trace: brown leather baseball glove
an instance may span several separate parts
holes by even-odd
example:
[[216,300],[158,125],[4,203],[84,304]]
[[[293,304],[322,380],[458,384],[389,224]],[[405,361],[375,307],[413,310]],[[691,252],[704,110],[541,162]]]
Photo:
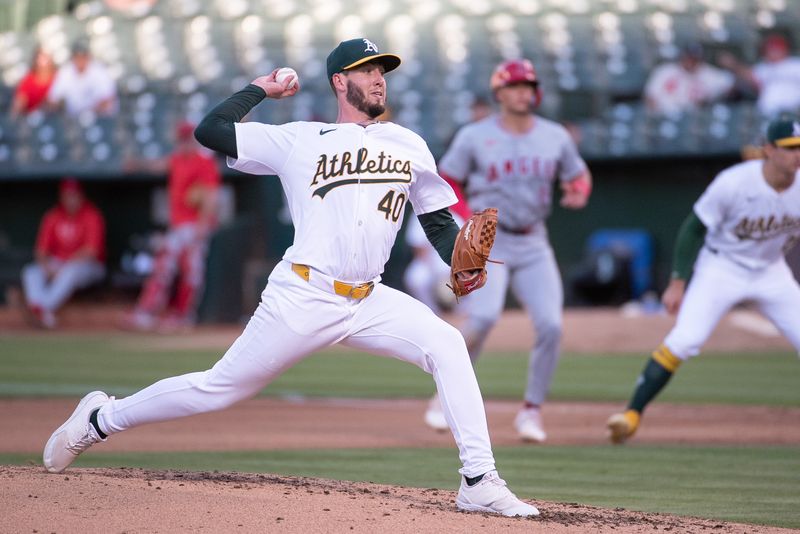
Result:
[[456,297],[464,296],[481,287],[486,283],[487,275],[485,265],[489,259],[489,255],[495,239],[497,226],[497,208],[489,208],[471,216],[462,227],[457,235],[451,261],[450,289],[455,293]]

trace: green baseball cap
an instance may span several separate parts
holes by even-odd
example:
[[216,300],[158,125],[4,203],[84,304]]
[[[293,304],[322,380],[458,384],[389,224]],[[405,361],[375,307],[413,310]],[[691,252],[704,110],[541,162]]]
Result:
[[368,62],[374,61],[383,65],[386,73],[395,69],[401,64],[401,58],[393,54],[379,53],[378,47],[371,40],[364,38],[357,38],[341,42],[327,57],[327,73],[329,81],[334,74],[353,68]]
[[767,130],[767,138],[768,142],[779,147],[791,147],[800,146],[800,120],[796,117],[782,117],[769,123]]

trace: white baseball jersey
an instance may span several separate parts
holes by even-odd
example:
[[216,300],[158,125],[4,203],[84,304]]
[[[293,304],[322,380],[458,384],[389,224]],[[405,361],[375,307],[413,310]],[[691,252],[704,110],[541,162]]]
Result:
[[800,172],[791,187],[779,194],[763,178],[763,160],[752,160],[735,165],[720,173],[694,205],[694,211],[708,229],[705,241],[707,248],[748,269],[761,269],[783,258],[787,241],[793,237],[800,236]]
[[453,189],[437,174],[435,161],[424,140],[409,130],[387,121],[363,126],[353,123],[294,122],[282,125],[271,125],[253,122],[235,124],[238,160],[228,159],[229,167],[251,174],[278,175],[285,191],[295,229],[294,243],[283,256],[289,262],[309,265],[334,278],[348,282],[376,281],[383,271],[402,221],[406,201],[410,201],[417,215],[439,210],[457,202]]
[[796,90],[800,82],[800,57],[789,57],[780,61],[772,63],[763,62],[756,65],[753,69],[753,74],[759,85],[759,93],[757,107],[764,115],[774,116],[784,111],[795,111],[800,105],[800,93]]
[[116,86],[114,81],[103,64],[93,60],[89,64],[84,72],[80,73],[71,61],[60,67],[48,94],[48,100],[52,102],[58,102],[63,99],[66,112],[71,115],[77,115],[84,111],[94,109],[101,101],[116,97]]
[[465,183],[465,189],[470,207],[475,212],[491,207],[497,207],[499,223],[507,228],[518,229],[531,226],[544,220],[551,212],[553,180],[569,181],[582,174],[587,168],[567,130],[558,123],[536,116],[533,128],[522,134],[514,134],[503,128],[497,114],[467,125],[460,129],[447,152],[440,161],[440,170],[455,180]]
[[660,65],[654,69],[648,78],[645,87],[645,94],[655,107],[656,111],[662,113],[673,113],[696,109],[701,104],[721,98],[726,93],[731,90],[735,82],[735,77],[731,73],[707,64],[702,64],[693,72],[686,71],[680,64],[671,62]]

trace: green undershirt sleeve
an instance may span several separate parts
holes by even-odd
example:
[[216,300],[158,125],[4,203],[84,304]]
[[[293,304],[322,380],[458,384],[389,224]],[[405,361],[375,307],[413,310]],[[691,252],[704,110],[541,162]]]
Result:
[[240,122],[248,112],[266,97],[265,91],[257,86],[250,84],[244,88],[216,106],[205,116],[195,130],[195,138],[204,146],[238,160],[235,128],[234,123]]
[[444,262],[448,265],[450,265],[456,237],[459,231],[459,227],[455,222],[448,208],[444,208],[436,211],[417,216],[428,239]]
[[682,224],[679,230],[675,245],[674,252],[672,274],[672,279],[678,279],[687,280],[692,272],[693,266],[698,254],[704,243],[707,231],[706,227],[693,211],[692,211]]

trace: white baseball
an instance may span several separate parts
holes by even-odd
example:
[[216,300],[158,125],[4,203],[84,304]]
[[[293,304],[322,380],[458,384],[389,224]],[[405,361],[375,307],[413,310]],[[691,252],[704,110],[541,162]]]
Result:
[[282,85],[287,78],[292,78],[287,88],[290,89],[296,85],[298,81],[299,77],[295,70],[289,67],[285,67],[278,70],[276,74],[276,82]]

